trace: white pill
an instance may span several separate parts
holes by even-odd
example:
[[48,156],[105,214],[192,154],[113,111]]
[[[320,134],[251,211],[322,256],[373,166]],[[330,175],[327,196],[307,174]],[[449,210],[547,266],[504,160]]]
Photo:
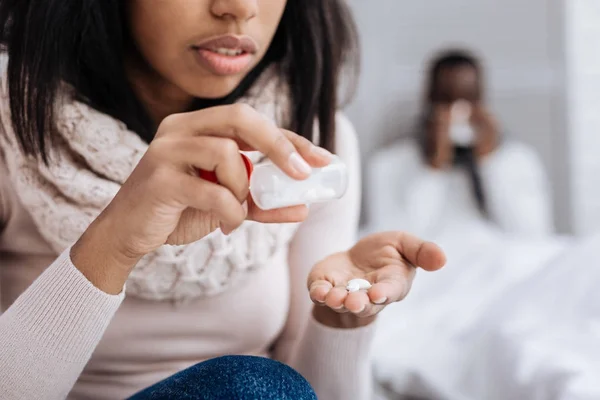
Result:
[[348,282],[346,289],[350,292],[355,292],[361,290],[368,290],[372,286],[370,282],[364,279],[353,279]]

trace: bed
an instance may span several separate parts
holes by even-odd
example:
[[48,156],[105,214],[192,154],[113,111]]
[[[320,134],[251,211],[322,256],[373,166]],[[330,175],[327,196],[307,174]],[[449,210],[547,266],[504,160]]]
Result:
[[449,262],[443,270],[435,273],[419,272],[411,293],[405,301],[388,307],[381,315],[374,347],[374,370],[378,399],[446,399],[450,400],[563,399],[567,400],[600,399],[600,267],[596,253],[600,253],[600,236],[576,242],[570,238],[556,237],[541,239],[510,237],[483,223],[471,221],[433,239],[446,250]]

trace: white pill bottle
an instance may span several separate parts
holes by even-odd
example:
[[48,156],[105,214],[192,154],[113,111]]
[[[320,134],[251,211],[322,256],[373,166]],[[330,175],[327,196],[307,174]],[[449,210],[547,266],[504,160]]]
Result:
[[313,168],[312,172],[309,177],[303,180],[297,180],[288,176],[269,160],[254,166],[250,178],[250,193],[255,204],[262,210],[269,210],[291,206],[318,203],[339,199],[345,195],[348,185],[348,173],[347,166],[339,157],[334,155],[331,161],[327,166],[320,168]]

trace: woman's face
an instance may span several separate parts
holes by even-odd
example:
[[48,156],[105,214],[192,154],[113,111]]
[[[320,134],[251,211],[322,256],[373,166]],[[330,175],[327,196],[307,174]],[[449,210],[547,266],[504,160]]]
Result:
[[204,98],[220,98],[232,92],[252,68],[256,66],[265,54],[274,36],[288,0],[129,0],[128,14],[133,40],[144,64],[161,83],[177,88],[189,96]]

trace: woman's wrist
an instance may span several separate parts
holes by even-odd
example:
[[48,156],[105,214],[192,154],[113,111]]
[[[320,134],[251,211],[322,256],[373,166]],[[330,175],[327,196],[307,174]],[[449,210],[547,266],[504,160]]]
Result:
[[70,256],[75,267],[93,284],[99,289],[108,294],[116,295],[121,293],[131,271],[140,259],[127,255],[115,235],[110,220],[100,215],[88,228],[77,242],[72,246]]
[[375,321],[376,316],[364,317],[360,317],[350,313],[338,313],[326,306],[314,306],[313,312],[313,316],[317,322],[330,328],[343,329],[355,329],[369,325]]

